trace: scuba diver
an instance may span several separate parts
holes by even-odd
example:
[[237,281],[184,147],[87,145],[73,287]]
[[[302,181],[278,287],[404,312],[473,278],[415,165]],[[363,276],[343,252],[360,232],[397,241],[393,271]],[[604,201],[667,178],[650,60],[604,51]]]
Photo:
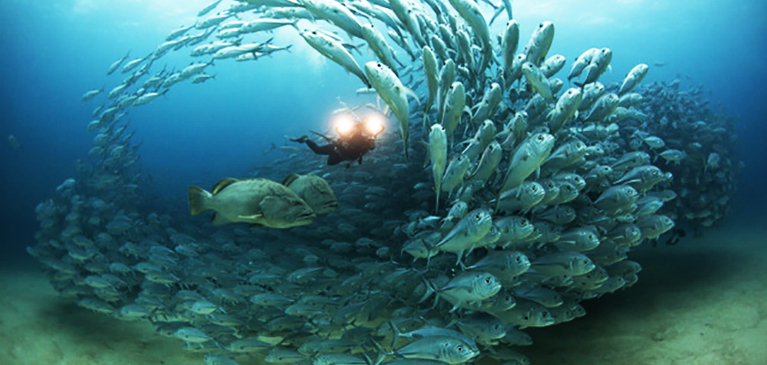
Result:
[[357,161],[361,164],[363,155],[375,148],[375,142],[377,138],[384,130],[384,125],[381,114],[371,114],[359,120],[352,114],[347,112],[339,113],[335,121],[335,130],[339,137],[338,139],[334,139],[316,132],[311,132],[326,140],[328,144],[320,146],[305,135],[298,138],[289,138],[292,142],[305,143],[316,155],[328,155],[327,164],[331,166],[336,165],[344,161]]

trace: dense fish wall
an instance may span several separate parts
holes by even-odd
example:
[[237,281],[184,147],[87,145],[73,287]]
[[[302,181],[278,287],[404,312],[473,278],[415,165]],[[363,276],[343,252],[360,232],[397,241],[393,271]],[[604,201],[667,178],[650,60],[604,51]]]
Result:
[[[639,64],[621,85],[598,82],[613,56],[608,48],[588,50],[571,64],[569,89],[556,76],[569,60],[549,53],[555,25],[544,21],[522,48],[517,23],[509,20],[499,44],[473,1],[366,2],[274,1],[214,2],[194,26],[178,29],[148,57],[117,60],[108,70],[128,76],[110,91],[94,90],[82,96],[85,101],[107,92],[107,102],[95,110],[87,129],[94,133],[93,148],[77,165],[77,176],[64,182],[36,211],[41,228],[28,252],[40,261],[54,288],[83,307],[123,320],[150,320],[162,335],[179,338],[187,350],[204,352],[207,364],[233,364],[254,355],[268,362],[354,363],[391,362],[397,357],[454,364],[484,360],[525,364],[524,346],[533,342],[523,329],[564,323],[586,314],[578,302],[632,286],[639,278],[640,265],[627,259],[638,244],[674,243],[687,230],[700,234],[726,216],[741,164],[733,153],[736,140],[731,120],[710,110],[699,88],[680,90],[679,80],[641,85],[648,66]],[[143,209],[140,203],[150,199],[151,183],[142,178],[137,147],[128,128],[127,115],[132,108],[152,102],[178,82],[214,82],[205,72],[213,59],[257,62],[259,57],[286,49],[263,31],[292,26],[318,52],[359,78],[366,92],[376,92],[387,105],[400,130],[390,131],[361,165],[325,167],[323,158],[301,148],[250,173],[252,177],[281,181],[291,173],[314,173],[327,180],[338,198],[338,209],[309,225],[282,230],[234,225],[214,226],[182,213]],[[156,66],[168,52],[187,52],[204,60],[179,70]],[[511,9],[501,5],[492,18],[511,17]],[[229,8],[211,16],[208,11],[228,4]],[[361,41],[371,52],[357,50]]]

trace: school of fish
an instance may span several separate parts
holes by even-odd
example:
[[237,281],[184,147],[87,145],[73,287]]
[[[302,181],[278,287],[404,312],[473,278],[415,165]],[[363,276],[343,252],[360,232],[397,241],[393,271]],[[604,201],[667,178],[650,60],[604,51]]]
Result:
[[[111,90],[95,89],[83,94],[82,101],[103,99],[85,129],[96,134],[89,155],[76,162],[76,176],[61,183],[52,197],[35,208],[41,228],[28,252],[39,260],[55,289],[82,307],[123,320],[149,320],[161,335],[177,338],[184,349],[198,353],[206,365],[261,363],[331,365],[451,365],[484,361],[507,364],[529,364],[523,349],[533,341],[524,328],[550,326],[586,315],[578,302],[628,288],[637,282],[641,266],[627,257],[638,244],[676,243],[686,228],[698,234],[726,216],[742,165],[735,154],[736,137],[731,119],[711,110],[700,87],[680,90],[681,81],[641,83],[650,67],[640,63],[619,83],[600,83],[614,55],[609,48],[590,48],[572,60],[554,53],[555,24],[543,21],[525,43],[509,1],[439,0],[217,0],[200,11],[197,23],[175,30],[149,55],[130,60],[130,52],[108,67],[107,75],[119,71],[126,77]],[[214,83],[213,62],[253,62],[293,45],[276,45],[271,31],[288,30],[361,82],[362,92],[378,96],[396,121],[399,129],[384,136],[362,165],[327,167],[322,157],[288,145],[271,148],[285,155],[238,178],[223,178],[209,190],[190,185],[188,207],[163,206],[151,196],[127,116],[131,108],[154,102],[179,82]],[[178,70],[170,65],[151,71],[168,52],[185,52],[200,60]],[[501,34],[491,34],[490,23],[507,18]],[[197,216],[212,210],[211,223]]]

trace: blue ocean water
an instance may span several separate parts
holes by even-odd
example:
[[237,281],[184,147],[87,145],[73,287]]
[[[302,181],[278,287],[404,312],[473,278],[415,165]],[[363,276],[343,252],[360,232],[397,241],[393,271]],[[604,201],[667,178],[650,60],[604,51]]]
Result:
[[[83,92],[105,86],[107,91],[119,83],[124,74],[105,75],[107,66],[130,50],[132,59],[152,52],[171,30],[193,23],[197,13],[209,0],[115,0],[61,0],[38,2],[7,0],[0,3],[0,91],[0,136],[4,137],[0,152],[1,187],[0,237],[7,251],[22,254],[38,227],[34,214],[34,205],[49,198],[57,185],[74,174],[74,161],[87,155],[94,134],[85,131],[93,109],[105,96],[89,102],[78,101]],[[736,2],[717,0],[527,1],[513,1],[515,18],[521,23],[521,43],[525,42],[538,22],[549,20],[556,24],[556,34],[550,54],[561,53],[570,61],[589,47],[611,47],[614,53],[611,72],[603,78],[618,81],[638,62],[650,63],[652,69],[644,82],[682,80],[684,86],[703,85],[712,105],[721,105],[722,111],[735,117],[741,157],[746,166],[740,184],[736,213],[763,213],[767,202],[762,186],[767,174],[762,162],[767,153],[764,142],[767,132],[764,117],[767,113],[767,42],[767,2],[750,0]],[[218,62],[210,71],[217,79],[202,85],[178,84],[162,99],[130,111],[130,126],[136,133],[134,140],[140,142],[141,166],[151,177],[157,193],[184,205],[187,184],[209,185],[221,177],[240,174],[274,157],[261,153],[272,143],[283,144],[283,134],[296,135],[326,126],[328,113],[339,106],[337,97],[350,104],[371,100],[354,96],[361,82],[334,64],[322,60],[298,38],[277,31],[276,37],[296,41],[291,53],[280,53],[252,63]],[[161,60],[177,67],[188,64],[191,60],[180,51]],[[14,151],[5,137],[14,134],[24,147]],[[498,33],[500,21],[492,31]]]

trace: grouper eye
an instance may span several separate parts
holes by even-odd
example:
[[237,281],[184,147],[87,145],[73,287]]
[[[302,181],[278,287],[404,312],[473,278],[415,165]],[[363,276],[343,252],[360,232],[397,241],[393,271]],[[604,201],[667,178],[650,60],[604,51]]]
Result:
[[486,285],[487,284],[491,284],[492,282],[492,277],[489,277],[489,276],[485,278]]

